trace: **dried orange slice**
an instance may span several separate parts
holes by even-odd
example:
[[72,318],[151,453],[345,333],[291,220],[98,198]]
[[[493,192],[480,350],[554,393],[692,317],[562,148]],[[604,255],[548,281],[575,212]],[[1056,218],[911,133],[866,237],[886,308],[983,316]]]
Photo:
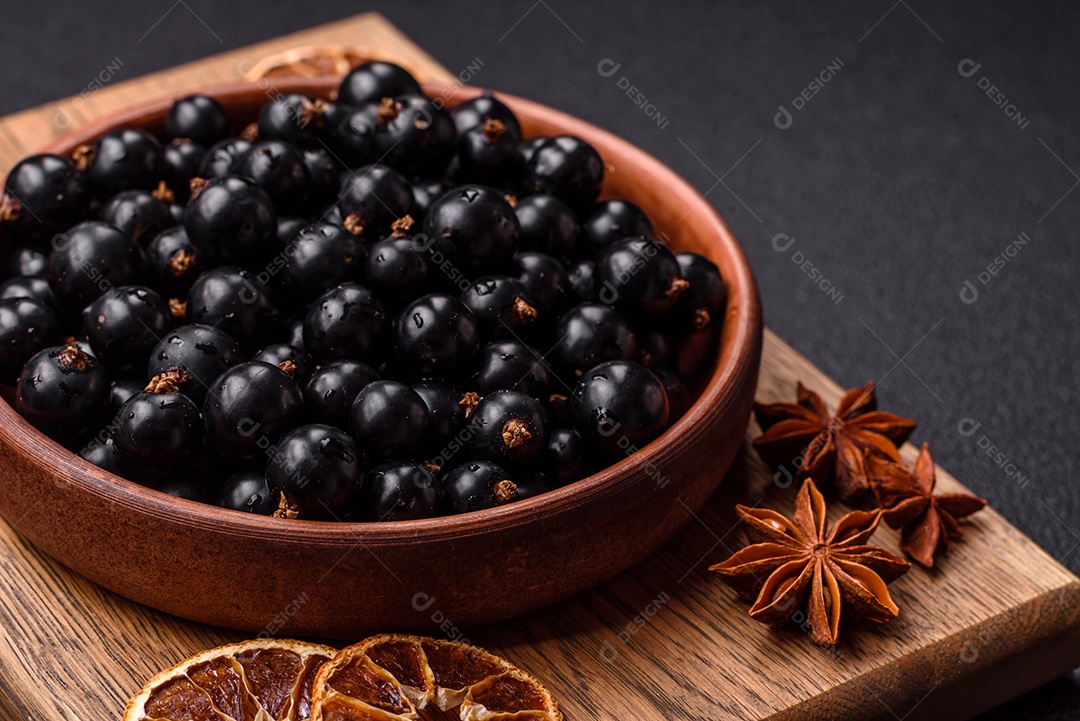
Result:
[[312,721],[448,721],[455,718],[464,721],[562,721],[563,717],[549,691],[535,678],[506,661],[482,649],[463,643],[409,635],[388,634],[375,636],[341,651],[318,671],[313,691]]
[[312,684],[319,669],[337,653],[335,648],[291,640],[259,639],[219,647],[196,655],[155,676],[128,704],[122,721],[304,721],[310,717]]

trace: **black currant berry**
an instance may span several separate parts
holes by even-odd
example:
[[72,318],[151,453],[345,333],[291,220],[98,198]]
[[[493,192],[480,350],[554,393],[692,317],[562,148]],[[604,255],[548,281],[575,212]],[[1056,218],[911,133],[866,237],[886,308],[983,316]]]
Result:
[[[480,399],[473,400],[474,394],[464,394],[447,384],[435,380],[425,379],[412,384],[412,389],[422,397],[428,410],[429,421],[424,444],[426,452],[438,454],[432,461],[437,465],[443,465],[441,455],[451,456],[464,446],[464,439],[461,435],[466,426],[467,417]],[[457,439],[456,447],[449,447],[453,440]]]
[[297,427],[281,438],[272,451],[266,469],[266,478],[272,492],[281,492],[300,509],[301,517],[323,518],[335,516],[345,510],[358,490],[363,476],[363,459],[354,442],[344,431],[323,424],[312,424]]
[[293,378],[297,383],[302,385],[307,379],[312,370],[312,361],[303,351],[287,343],[280,342],[267,345],[252,356],[252,360],[265,362],[279,367]]
[[198,406],[179,390],[179,380],[187,371],[175,369],[151,379],[145,390],[132,396],[120,409],[117,415],[114,442],[116,453],[125,467],[136,469],[144,476],[157,476],[187,465],[202,447],[203,431]]
[[453,108],[451,114],[458,134],[462,135],[470,130],[484,126],[490,120],[497,120],[504,125],[506,134],[517,144],[521,139],[522,131],[518,120],[512,111],[506,105],[490,94],[486,93],[477,97],[464,101]]
[[384,340],[388,330],[388,320],[379,301],[371,291],[355,283],[343,283],[325,292],[311,303],[304,321],[304,345],[307,352],[319,362],[342,359],[357,359],[376,366],[384,351]]
[[630,314],[656,319],[664,316],[674,308],[680,296],[690,285],[682,277],[678,263],[672,253],[660,242],[645,238],[635,238],[621,241],[609,247],[597,262],[595,279],[598,297],[604,303],[616,305]]
[[655,369],[654,373],[664,386],[669,402],[669,425],[674,423],[686,413],[694,402],[693,396],[686,385],[679,377],[668,371]]
[[618,199],[610,199],[599,202],[592,207],[581,223],[581,239],[588,253],[597,258],[610,246],[627,238],[653,235],[653,227],[646,214],[636,205],[628,200]]
[[417,213],[417,217],[424,217],[435,200],[441,197],[449,191],[449,187],[443,180],[422,180],[414,183],[413,188],[415,207]]
[[682,252],[675,255],[682,276],[690,285],[679,297],[676,310],[684,328],[697,331],[704,330],[715,322],[722,321],[724,309],[727,299],[727,289],[717,266],[704,256],[690,252]]
[[188,140],[178,139],[166,145],[163,150],[165,169],[165,181],[177,202],[184,203],[190,198],[191,188],[191,180],[198,176],[203,161],[207,154],[207,149],[203,146]]
[[0,300],[4,300],[16,298],[30,298],[38,301],[52,308],[56,308],[56,300],[48,281],[42,277],[14,277],[0,284]]
[[80,310],[111,287],[141,282],[145,269],[145,254],[137,242],[114,227],[98,221],[87,221],[78,224],[54,240],[49,263],[49,281],[59,306],[66,311]]
[[221,329],[205,325],[192,324],[180,327],[165,335],[152,351],[148,365],[148,377],[154,377],[174,368],[184,369],[187,373],[186,383],[180,383],[180,390],[199,405],[203,402],[212,383],[228,369],[243,362],[243,357],[235,340]]
[[230,476],[217,491],[215,502],[220,507],[267,516],[272,515],[278,506],[278,498],[271,493],[264,471],[240,471]]
[[28,360],[19,376],[16,386],[15,406],[18,413],[35,427],[56,440],[69,440],[97,425],[107,410],[110,398],[110,384],[104,366],[91,356],[76,347],[66,346],[55,346],[40,351]]
[[394,64],[380,61],[374,61],[361,64],[354,68],[344,78],[339,88],[338,98],[339,102],[356,106],[379,102],[383,97],[393,97],[405,94],[421,94],[420,85],[407,70]]
[[173,318],[167,301],[154,291],[144,286],[131,285],[111,289],[91,303],[86,315],[86,333],[95,356],[110,370],[141,369],[145,367],[152,351],[162,337],[173,325]]
[[516,253],[521,229],[513,209],[504,196],[492,189],[480,186],[465,186],[449,192],[432,205],[424,221],[424,234],[435,241],[432,249],[442,252],[450,262],[470,274],[504,266]]
[[114,416],[124,404],[132,397],[138,393],[143,391],[146,385],[146,381],[141,374],[139,376],[113,379],[110,385],[110,400],[109,407],[110,413]]
[[99,199],[106,200],[125,190],[134,189],[153,190],[165,177],[166,171],[161,144],[155,137],[144,131],[132,128],[120,128],[103,133],[89,146],[79,146],[73,155],[77,166],[84,170],[92,190]]
[[372,246],[367,257],[366,272],[367,282],[371,289],[391,307],[397,307],[425,293],[431,269],[428,255],[422,250],[412,238],[398,238],[391,237],[382,240]]
[[536,147],[525,166],[524,186],[529,192],[549,194],[559,198],[572,208],[579,211],[586,209],[597,199],[604,177],[604,164],[598,153],[587,142],[572,136],[560,136],[547,139]]
[[271,303],[269,293],[264,284],[249,271],[232,266],[218,266],[201,274],[192,285],[187,295],[186,306],[186,320],[190,323],[209,325],[219,328],[237,340],[243,348],[254,349],[273,336],[278,313]]
[[168,139],[186,139],[207,147],[225,138],[229,130],[229,118],[227,110],[219,101],[206,95],[192,95],[176,100],[173,104],[165,120],[165,132]]
[[534,398],[546,398],[551,380],[550,373],[544,360],[536,350],[517,340],[504,340],[488,343],[478,351],[475,363],[476,370],[471,386],[481,397],[501,389],[515,390]]
[[288,301],[305,305],[325,291],[327,287],[362,278],[368,256],[367,250],[357,237],[340,227],[324,222],[317,222],[302,229],[292,238],[278,257],[280,261],[267,266],[265,273],[271,277],[274,285]]
[[458,466],[439,478],[437,485],[439,501],[444,513],[451,514],[464,513],[504,505],[516,499],[517,487],[503,468],[492,462],[479,460],[468,462]]
[[676,348],[671,336],[658,328],[646,324],[642,327],[638,327],[636,331],[638,343],[638,355],[636,360],[651,370],[674,368],[676,361]]
[[203,179],[212,179],[230,174],[237,159],[247,151],[252,145],[251,141],[240,138],[227,138],[211,146],[204,156],[199,167],[196,177]]
[[303,394],[292,377],[276,366],[258,361],[251,361],[231,367],[212,382],[203,405],[203,415],[207,438],[211,447],[223,457],[240,459],[260,457],[282,435],[301,421],[303,412]]
[[109,431],[103,430],[79,451],[78,456],[107,472],[122,477],[127,477],[129,473],[116,454],[113,438]]
[[508,466],[522,466],[536,462],[542,455],[548,441],[548,421],[546,411],[535,399],[523,393],[509,390],[499,390],[486,395],[469,417],[469,428],[472,432],[469,444],[478,457]]
[[516,487],[515,501],[521,501],[541,495],[554,489],[555,485],[550,474],[542,469],[533,469],[526,471],[522,471],[515,474],[513,481]]
[[0,383],[10,385],[17,379],[24,364],[34,355],[45,348],[56,345],[61,339],[61,321],[51,307],[31,298],[13,298],[0,301]]
[[189,238],[205,257],[215,259],[219,262],[250,261],[252,256],[260,257],[273,248],[277,228],[274,208],[269,195],[252,180],[234,175],[226,175],[211,180],[196,193],[186,208],[184,226]]
[[423,398],[410,387],[395,381],[380,380],[369,383],[358,393],[351,406],[349,417],[349,427],[360,448],[373,457],[386,458],[407,454],[417,448],[423,439],[429,423],[428,410]]
[[5,251],[6,257],[4,264],[0,269],[0,277],[46,277],[48,268],[48,254],[41,249],[31,246],[18,246],[8,244]]
[[414,200],[411,185],[401,173],[386,165],[367,165],[342,173],[338,193],[340,211],[346,228],[371,243],[390,234],[392,222],[411,213]]
[[572,308],[560,318],[555,331],[555,337],[561,340],[548,355],[556,369],[564,378],[578,380],[585,371],[603,362],[620,359],[631,360],[637,357],[638,347],[636,335],[627,317],[613,307],[592,303],[583,303]]
[[303,154],[294,146],[282,140],[267,140],[256,143],[235,161],[232,172],[250,179],[267,193],[276,209],[281,212],[297,211],[303,208],[306,202],[309,183],[309,176]]
[[335,199],[338,186],[338,166],[332,155],[326,150],[322,148],[307,148],[302,151],[302,159],[308,175],[307,200],[307,207],[322,207],[331,202]]
[[360,519],[367,521],[399,521],[429,518],[437,516],[437,498],[434,478],[429,470],[421,463],[405,461],[394,461],[380,465],[369,471],[364,479],[358,505]]
[[303,338],[303,330],[304,316],[300,315],[285,319],[280,321],[281,329],[279,335],[283,342],[287,343],[295,348],[306,353],[306,349]]
[[560,487],[580,480],[589,475],[591,471],[585,442],[579,434],[571,428],[562,427],[554,429],[551,433],[541,461],[541,467],[548,475],[554,485]]
[[484,276],[472,282],[461,296],[461,300],[472,313],[479,324],[482,332],[487,338],[517,337],[538,321],[539,315],[535,304],[523,283],[517,279],[506,276]]
[[520,224],[521,232],[520,246],[522,250],[537,251],[548,254],[564,262],[573,256],[579,235],[579,226],[572,210],[564,203],[556,197],[541,194],[527,196],[518,200],[514,210]]
[[510,264],[509,273],[523,284],[529,297],[535,305],[542,321],[552,320],[558,317],[566,307],[570,305],[572,298],[572,288],[569,276],[564,266],[552,256],[540,252],[524,251],[515,255]]
[[316,146],[318,129],[321,123],[322,103],[297,93],[281,93],[267,101],[260,110],[257,121],[259,138],[266,140],[275,140],[284,141],[299,147]]
[[13,167],[7,177],[0,205],[4,212],[3,229],[11,234],[10,238],[28,242],[48,240],[55,234],[65,231],[85,216],[90,198],[89,186],[85,175],[67,158],[50,154],[28,156]]
[[159,233],[173,225],[173,219],[168,205],[149,191],[143,190],[130,190],[119,193],[108,201],[102,209],[100,216],[101,220],[117,228],[137,241],[144,244]]
[[595,277],[596,263],[591,260],[581,260],[568,266],[568,274],[570,285],[571,299],[579,303],[595,302],[597,298],[595,283]]
[[349,414],[355,397],[369,384],[380,379],[379,374],[366,364],[351,360],[337,360],[324,364],[309,377],[304,389],[306,416],[313,422],[323,423],[341,428],[348,427]]
[[191,242],[182,226],[175,226],[160,233],[150,242],[145,251],[148,271],[154,287],[169,298],[185,298],[191,286],[205,268],[199,253]]
[[586,373],[574,391],[572,405],[574,427],[590,447],[596,447],[612,458],[629,455],[645,445],[666,429],[669,415],[669,403],[664,386],[654,373],[636,362],[618,360],[600,364]]
[[171,476],[159,481],[153,486],[158,492],[178,498],[205,504],[209,502],[209,497],[201,479],[182,476]]
[[470,129],[458,135],[454,154],[445,174],[456,183],[474,183],[495,187],[510,187],[518,169],[517,139],[508,132],[507,127],[501,120],[491,118],[479,126]]
[[460,372],[476,352],[480,337],[479,325],[471,311],[459,299],[443,294],[428,294],[412,302],[400,311],[394,323],[394,340],[399,359],[415,372],[442,378],[449,378]]

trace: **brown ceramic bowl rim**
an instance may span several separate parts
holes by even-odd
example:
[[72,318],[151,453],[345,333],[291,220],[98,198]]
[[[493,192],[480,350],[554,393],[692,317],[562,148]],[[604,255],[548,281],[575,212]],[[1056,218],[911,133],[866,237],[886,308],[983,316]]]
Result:
[[[107,473],[44,436],[5,404],[25,433],[35,434],[59,451],[44,459],[53,473],[59,471],[98,498],[153,513],[163,521],[253,535],[270,540],[333,544],[351,540],[361,547],[368,543],[406,543],[420,536],[430,540],[461,537],[534,522],[540,517],[552,516],[612,493],[636,466],[648,467],[680,436],[716,409],[738,378],[740,361],[754,352],[760,314],[756,282],[743,249],[715,210],[703,200],[694,212],[705,213],[723,253],[733,258],[734,273],[725,278],[729,293],[724,322],[736,327],[722,334],[719,358],[709,379],[691,408],[658,438],[626,458],[586,478],[534,497],[496,508],[428,519],[390,522],[346,522],[286,520],[240,512],[171,496]],[[687,182],[654,157],[608,131],[540,103],[498,92],[513,108],[554,125],[575,125],[586,135],[597,135],[642,169],[661,187],[681,187],[699,195]],[[140,125],[163,119],[176,96],[167,96],[99,118],[61,137],[38,152],[65,154],[110,129],[130,124]],[[334,87],[334,78],[289,79],[275,78],[269,81],[275,91],[324,96]],[[442,99],[448,106],[487,91],[476,86],[423,84],[428,97]],[[228,107],[232,100],[250,95],[256,83],[218,85],[200,90],[221,100]]]

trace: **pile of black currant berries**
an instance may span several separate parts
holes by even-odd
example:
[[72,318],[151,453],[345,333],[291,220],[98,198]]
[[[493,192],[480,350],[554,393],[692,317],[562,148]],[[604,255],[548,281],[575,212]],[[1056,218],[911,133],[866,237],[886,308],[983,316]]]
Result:
[[448,109],[423,95],[412,75],[380,61],[354,68],[331,101],[284,93],[268,99],[254,123],[241,128],[218,101],[200,94],[175,101],[159,137],[137,128],[113,129],[71,154],[30,156],[11,170],[0,205],[3,275],[0,296],[0,384],[13,387],[16,408],[31,424],[101,468],[172,495],[277,517],[361,521],[414,519],[490,508],[573,482],[634,452],[664,431],[691,403],[691,391],[712,365],[727,294],[717,267],[699,254],[670,252],[640,208],[625,199],[598,200],[605,164],[590,144],[571,136],[524,138],[515,114],[489,94]]

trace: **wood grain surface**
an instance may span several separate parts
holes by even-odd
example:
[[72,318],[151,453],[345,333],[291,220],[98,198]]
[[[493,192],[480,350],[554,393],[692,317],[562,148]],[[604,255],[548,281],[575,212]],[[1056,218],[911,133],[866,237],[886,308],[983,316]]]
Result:
[[[536,614],[492,627],[459,629],[452,618],[441,619],[449,635],[461,634],[504,655],[544,680],[560,700],[569,720],[655,721],[661,719],[965,719],[1080,665],[1080,582],[990,508],[966,523],[966,535],[931,573],[917,568],[890,587],[902,610],[899,619],[882,628],[848,624],[836,653],[816,648],[796,625],[774,632],[748,620],[745,604],[704,570],[746,542],[732,514],[734,503],[761,504],[789,513],[796,488],[764,468],[752,451],[743,450],[720,491],[682,532],[648,560],[609,583]],[[63,719],[87,721],[119,717],[123,705],[153,673],[197,651],[238,638],[237,634],[177,620],[104,591],[45,557],[18,535],[19,520],[0,527],[0,719]],[[363,15],[102,89],[77,105],[71,98],[0,120],[0,172],[64,131],[53,121],[60,106],[78,123],[150,97],[238,79],[238,63],[296,46],[330,44],[356,45],[396,56],[429,79],[448,82],[450,75],[379,16]],[[799,379],[835,404],[841,389],[768,330],[757,398],[767,400],[791,399]],[[898,534],[883,528],[874,541],[896,552]],[[938,487],[951,492],[963,487],[939,468]],[[441,617],[436,593],[424,611]],[[902,451],[910,462],[916,453],[910,445]]]

